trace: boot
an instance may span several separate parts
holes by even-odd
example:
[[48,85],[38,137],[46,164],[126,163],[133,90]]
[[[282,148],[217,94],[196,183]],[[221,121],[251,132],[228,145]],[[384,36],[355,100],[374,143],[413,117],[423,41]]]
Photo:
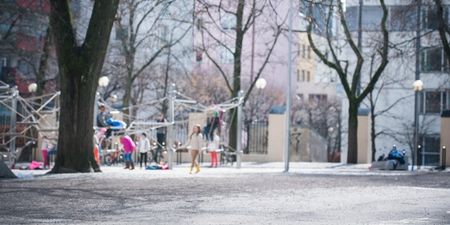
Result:
[[134,170],[135,169],[133,161],[130,162],[131,166],[130,170]]
[[129,169],[130,168],[130,164],[127,160],[125,163],[125,165],[124,169]]
[[196,170],[195,173],[199,173],[200,171],[200,166],[198,165],[195,166]]

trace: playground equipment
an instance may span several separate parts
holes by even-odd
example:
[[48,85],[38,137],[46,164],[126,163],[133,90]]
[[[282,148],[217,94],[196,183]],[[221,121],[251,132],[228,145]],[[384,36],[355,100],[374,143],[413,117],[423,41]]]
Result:
[[[173,168],[174,154],[177,150],[177,143],[183,139],[186,141],[190,129],[188,129],[189,125],[187,120],[175,120],[175,110],[187,110],[204,113],[211,109],[211,107],[204,106],[194,99],[182,94],[176,90],[175,84],[169,85],[168,97],[148,103],[146,104],[152,104],[168,100],[168,116],[166,122],[152,122],[141,120],[133,120],[124,132],[129,135],[145,132],[150,130],[152,133],[158,128],[164,127],[167,128],[167,142],[165,146],[167,150],[169,170]],[[242,120],[242,110],[243,96],[242,92],[239,92],[239,96],[222,103],[213,105],[214,110],[225,112],[237,107],[238,126],[237,131],[231,131],[233,132],[237,132],[237,140],[241,140]],[[240,168],[241,164],[241,160],[242,150],[240,141],[238,141],[237,148],[232,150],[236,156],[237,168]],[[176,133],[174,128],[178,128]]]
[[[1,160],[8,162],[10,168],[14,165],[22,152],[21,150],[26,147],[25,143],[39,142],[40,137],[45,136],[51,139],[57,139],[58,135],[58,129],[59,113],[60,107],[59,100],[60,92],[25,98],[19,95],[18,87],[11,87],[0,81],[0,131],[0,142]],[[205,106],[193,99],[177,91],[175,84],[170,85],[167,97],[153,101],[145,103],[145,105],[152,105],[160,103],[163,101],[168,101],[168,112],[167,121],[163,122],[152,122],[133,118],[129,115],[122,115],[131,121],[127,127],[113,132],[122,134],[130,135],[149,131],[153,133],[158,128],[164,127],[168,130],[166,134],[167,142],[165,147],[167,150],[169,168],[173,169],[174,154],[178,146],[172,144],[182,139],[186,140],[189,130],[188,120],[175,120],[175,112],[185,110],[182,112],[206,112],[212,108]],[[238,140],[241,140],[241,132],[242,122],[241,117],[243,100],[241,91],[238,97],[223,103],[214,105],[215,110],[219,110],[224,112],[234,108],[238,108],[237,112],[238,122]],[[237,162],[237,166],[239,169],[242,151],[240,141],[238,141],[235,151]],[[101,102],[111,109],[113,108],[108,106],[105,101],[97,96],[96,101]]]
[[9,162],[9,167],[12,167],[17,161],[22,153],[22,149],[30,145],[30,141],[37,142],[40,136],[46,135],[51,138],[56,138],[58,130],[59,98],[60,92],[53,93],[35,97],[25,98],[19,95],[18,87],[10,87],[6,84],[0,81],[0,110],[1,114],[0,121],[1,128],[0,137],[0,146],[2,150],[2,159]]

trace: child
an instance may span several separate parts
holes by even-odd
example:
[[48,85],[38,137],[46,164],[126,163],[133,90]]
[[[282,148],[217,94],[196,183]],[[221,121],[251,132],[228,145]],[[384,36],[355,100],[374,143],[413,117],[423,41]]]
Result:
[[126,165],[124,169],[128,169],[133,170],[134,168],[134,164],[132,160],[131,156],[136,147],[135,143],[134,142],[129,136],[125,135],[120,138],[120,141],[123,146],[124,150],[124,158]]
[[199,152],[202,146],[203,138],[202,134],[201,133],[201,129],[200,125],[195,125],[193,129],[193,131],[189,138],[188,143],[185,145],[189,147],[191,155],[191,161],[190,174],[192,174],[192,171],[195,166],[196,171],[194,172],[196,173],[200,172],[200,167],[197,161],[197,158],[199,154]]
[[145,166],[145,167],[147,166],[148,150],[149,152],[150,146],[150,142],[148,138],[147,138],[145,133],[141,133],[143,134],[139,137],[138,148],[140,155],[140,168],[142,168],[142,164],[144,160]]
[[217,155],[219,149],[220,143],[220,138],[218,134],[218,131],[215,131],[213,137],[213,141],[209,144],[209,148],[211,160],[211,168],[216,167],[217,167],[218,162]]
[[44,169],[49,168],[49,162],[48,151],[50,146],[50,142],[48,138],[44,135],[42,138],[41,149],[42,156],[44,163]]

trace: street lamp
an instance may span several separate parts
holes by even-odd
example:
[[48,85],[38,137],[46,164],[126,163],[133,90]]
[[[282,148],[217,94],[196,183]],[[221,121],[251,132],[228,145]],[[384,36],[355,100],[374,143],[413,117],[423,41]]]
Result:
[[104,88],[104,87],[108,86],[108,85],[110,81],[108,77],[107,76],[103,76],[99,78],[98,83],[99,86]]
[[415,100],[414,119],[414,154],[411,156],[413,157],[412,162],[412,170],[414,170],[414,165],[418,158],[418,131],[419,121],[418,117],[419,111],[419,92],[423,90],[423,82],[420,80],[415,80],[413,83],[413,89],[415,93]]
[[256,82],[255,84],[256,88],[261,90],[265,88],[267,84],[267,81],[263,78],[259,78]]
[[28,91],[31,93],[33,93],[37,91],[37,84],[36,83],[32,83],[28,85]]
[[[267,83],[267,82],[264,78],[260,78],[256,81],[255,86],[259,91],[258,95],[261,95],[261,91],[266,87]],[[256,98],[256,102],[258,106],[259,104],[259,103],[258,99],[262,98],[260,97],[261,98]],[[256,119],[258,119],[258,115],[256,115]],[[257,112],[256,114],[258,114]],[[251,117],[250,119],[252,119]]]
[[413,86],[413,90],[417,92],[420,91],[424,90],[423,89],[423,82],[420,80],[416,80],[415,82],[414,80]]

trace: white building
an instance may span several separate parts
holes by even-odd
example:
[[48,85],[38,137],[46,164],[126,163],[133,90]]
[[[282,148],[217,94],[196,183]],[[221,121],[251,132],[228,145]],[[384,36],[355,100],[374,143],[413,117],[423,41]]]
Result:
[[[376,121],[375,128],[378,135],[376,139],[376,156],[387,153],[394,144],[401,149],[405,149],[409,155],[413,147],[414,119],[414,92],[412,86],[415,79],[416,65],[415,39],[416,34],[417,9],[414,1],[398,0],[386,1],[389,12],[387,23],[391,45],[389,56],[389,62],[374,91],[374,96],[377,100],[375,107]],[[440,150],[440,112],[450,108],[450,84],[448,80],[449,67],[444,55],[438,33],[435,29],[437,28],[436,14],[434,10],[434,2],[424,0],[421,7],[421,26],[420,65],[420,78],[424,84],[424,89],[419,98],[419,144],[424,150],[419,155],[419,163],[432,166],[438,165]],[[377,57],[371,57],[374,53],[373,46],[379,38],[380,23],[382,15],[382,11],[379,1],[369,0],[364,0],[362,11],[362,47],[365,60],[362,78],[362,87],[364,88],[368,81],[372,63],[374,71],[378,61]],[[359,0],[347,0],[346,16],[349,28],[353,35],[355,43],[357,39]],[[352,65],[355,59],[349,56],[349,71],[353,69]],[[345,49],[343,55],[352,56],[351,49]],[[367,99],[361,107],[371,108]],[[450,5],[450,1],[444,1],[447,11]]]

